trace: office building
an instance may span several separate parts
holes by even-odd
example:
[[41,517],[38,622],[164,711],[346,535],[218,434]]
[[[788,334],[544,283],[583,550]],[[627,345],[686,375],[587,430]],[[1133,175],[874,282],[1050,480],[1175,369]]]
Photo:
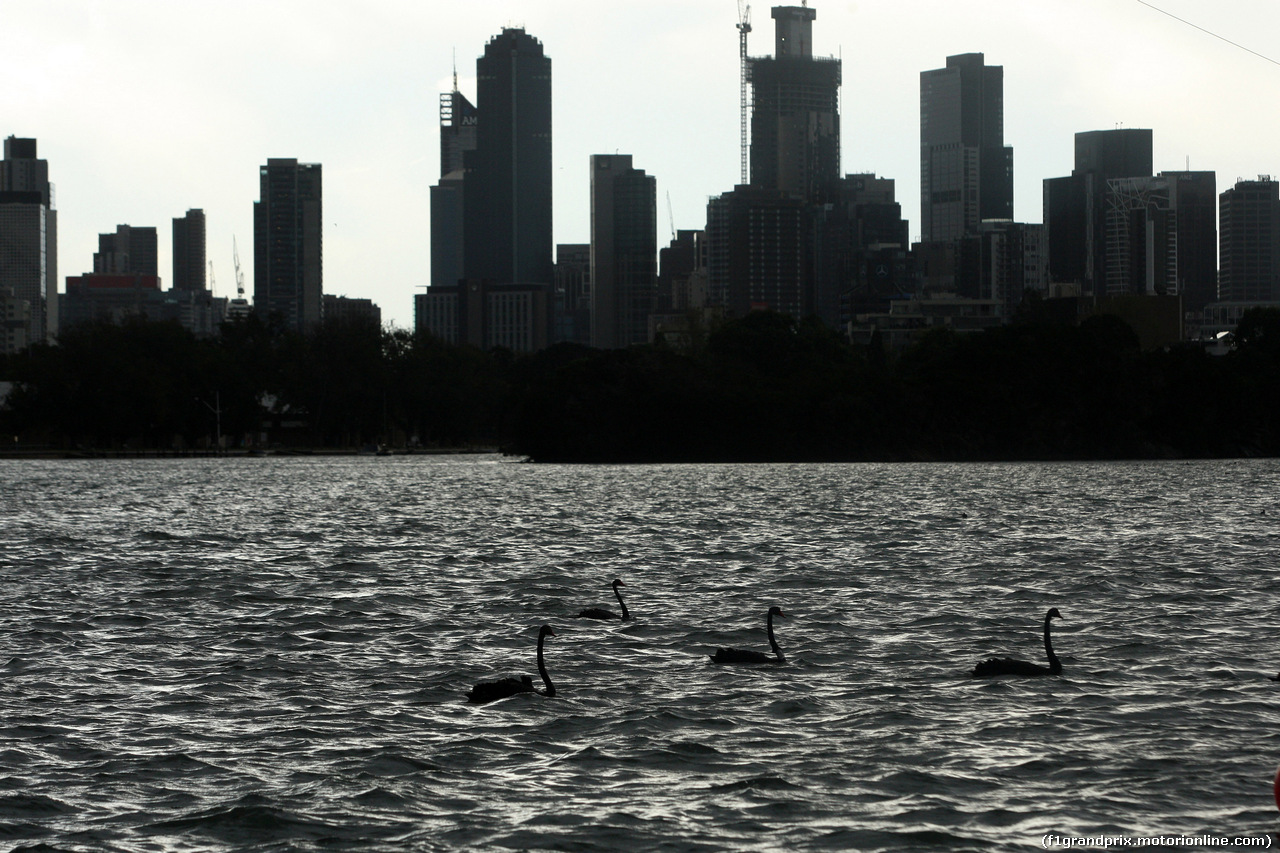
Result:
[[539,41],[518,28],[505,28],[487,44],[484,55],[477,60],[477,120],[475,149],[463,152],[465,167],[463,202],[463,278],[502,284],[544,284],[549,291],[553,280],[552,248],[552,129],[551,62]]
[[465,173],[465,153],[475,149],[478,129],[478,110],[459,92],[455,71],[453,91],[440,96],[440,181],[430,188],[431,246],[431,285],[456,285],[463,275],[464,253],[463,232]]
[[204,212],[200,209],[189,209],[184,217],[172,219],[172,255],[173,271],[172,288],[176,290],[191,291],[206,291],[206,226]]
[[139,275],[151,277],[158,277],[158,236],[156,227],[136,227],[123,224],[117,226],[117,232],[99,235],[99,248],[93,258],[93,273],[107,275]]
[[[4,142],[4,158],[0,163],[0,288],[6,301],[5,321],[10,330],[4,337],[6,351],[13,352],[35,343],[54,341],[58,327],[57,268],[57,218],[53,185],[48,181],[48,162],[37,157],[37,139],[10,136]],[[21,331],[11,327],[17,322],[25,324]]]
[[322,319],[322,170],[320,164],[299,164],[296,159],[270,159],[260,170],[260,199],[254,203],[254,310],[266,319],[277,317],[287,330],[301,333],[313,328]]
[[1220,195],[1220,272],[1218,299],[1224,302],[1280,302],[1280,183],[1265,175],[1255,180],[1241,180]]
[[1003,123],[1003,66],[986,66],[983,53],[948,56],[945,67],[920,73],[921,209],[921,242],[946,242],[978,234],[982,219],[1013,219],[1013,149],[1004,144]]
[[1106,296],[1181,296],[1185,310],[1200,311],[1208,301],[1216,280],[1216,227],[1212,200],[1216,197],[1216,178],[1214,172],[1164,172],[1154,177],[1120,178],[1108,180],[1106,220]]
[[1079,294],[1091,300],[1106,296],[1107,268],[1107,201],[1109,180],[1129,178],[1148,178],[1153,175],[1152,131],[1148,129],[1118,129],[1107,131],[1080,132],[1075,135],[1075,164],[1071,176],[1044,180],[1044,219],[1048,274],[1050,285],[1072,284]]
[[591,340],[594,347],[612,349],[646,342],[648,338],[648,315],[654,310],[657,280],[656,211],[656,180],[633,167],[631,155],[594,155],[590,158],[591,202]]
[[553,342],[569,342],[585,345],[591,345],[591,247],[589,243],[577,244],[557,244],[556,250]]
[[752,186],[794,194],[812,203],[832,192],[840,176],[839,88],[841,84],[841,63],[839,59],[814,57],[812,31],[816,10],[803,6],[781,6],[771,9],[775,25],[775,56],[749,59],[748,65],[753,97],[750,158]]

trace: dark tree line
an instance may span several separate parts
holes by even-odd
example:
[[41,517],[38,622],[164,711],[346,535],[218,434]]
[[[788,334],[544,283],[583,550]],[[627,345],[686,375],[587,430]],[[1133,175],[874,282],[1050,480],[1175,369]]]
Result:
[[301,448],[349,449],[369,445],[440,447],[494,446],[539,461],[994,460],[1219,457],[1280,453],[1280,309],[1253,309],[1240,322],[1235,351],[1218,358],[1193,345],[1143,352],[1133,331],[1116,317],[1096,316],[1076,326],[1026,320],[976,335],[935,329],[892,358],[877,342],[855,346],[820,324],[763,312],[721,324],[678,351],[660,344],[607,352],[563,343],[527,357],[446,344],[436,339],[352,321],[327,323],[308,336],[289,334],[253,318],[225,325],[220,338],[197,339],[173,324],[145,322],[80,326],[65,333],[57,347],[39,346],[0,361],[0,377],[15,386],[0,414],[0,435],[16,436],[19,446],[56,450],[209,448],[219,427],[229,447],[266,441]]

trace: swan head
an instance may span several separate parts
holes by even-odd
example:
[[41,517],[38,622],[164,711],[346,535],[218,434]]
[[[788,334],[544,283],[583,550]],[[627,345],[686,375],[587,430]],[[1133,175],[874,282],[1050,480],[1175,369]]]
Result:
[[786,617],[786,614],[777,606],[773,606],[768,610],[768,615],[782,617]]
[[1058,618],[1062,618],[1061,614],[1058,609],[1059,608],[1054,607],[1049,610],[1046,616],[1046,619]]
[[610,584],[615,589],[620,586],[627,586],[621,579],[616,579]]
[[541,628],[539,634],[539,639],[549,636],[556,636],[554,630],[548,625],[544,624]]

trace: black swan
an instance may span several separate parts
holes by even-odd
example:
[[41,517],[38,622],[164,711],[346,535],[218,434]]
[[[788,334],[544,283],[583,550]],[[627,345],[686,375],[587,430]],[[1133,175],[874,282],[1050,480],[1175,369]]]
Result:
[[712,663],[785,663],[786,659],[774,636],[773,621],[774,616],[785,617],[785,613],[777,606],[771,606],[767,615],[767,627],[768,639],[775,655],[769,655],[753,650],[744,650],[732,648],[719,648],[710,656]]
[[[586,618],[606,620],[619,619],[619,615],[605,608],[588,608],[583,610],[578,614],[578,618]],[[611,585],[621,607],[621,620],[629,620],[629,611],[618,588],[626,584],[620,579],[615,579]]]
[[1048,667],[1026,661],[1008,658],[993,658],[984,660],[978,663],[972,672],[972,676],[979,677],[1006,675],[1040,676],[1047,675],[1061,675],[1062,669],[1061,662],[1054,653],[1050,638],[1050,624],[1052,618],[1062,618],[1059,611],[1055,606],[1046,613],[1044,624],[1044,641],[1046,653],[1049,663]]
[[545,691],[535,690],[531,676],[509,677],[495,681],[478,683],[467,695],[468,702],[478,704],[485,703],[523,693],[535,693],[549,697],[556,697],[556,688],[549,677],[544,660],[544,641],[547,636],[556,636],[550,625],[543,625],[539,632],[537,646],[537,668],[546,686]]

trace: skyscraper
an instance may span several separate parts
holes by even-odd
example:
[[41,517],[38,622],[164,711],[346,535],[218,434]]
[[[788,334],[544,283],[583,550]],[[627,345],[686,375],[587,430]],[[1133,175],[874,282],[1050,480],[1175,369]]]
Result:
[[839,88],[841,84],[841,61],[835,58],[814,58],[812,51],[812,27],[817,11],[808,7],[781,6],[771,9],[775,24],[775,56],[749,59],[749,72],[754,96],[751,123],[751,185],[793,194],[813,203],[832,191],[840,177]]
[[205,217],[202,209],[189,209],[183,218],[174,218],[172,222],[173,264],[173,289],[187,291],[206,291],[206,230]]
[[1252,181],[1241,180],[1221,194],[1219,201],[1220,221],[1220,273],[1218,298],[1225,302],[1259,302],[1280,301],[1280,184],[1265,174]]
[[946,242],[977,234],[983,219],[1013,219],[1013,152],[1003,139],[1003,66],[986,66],[981,52],[947,57],[946,67],[920,73],[921,166],[921,238],[923,242]]
[[1044,180],[1044,217],[1049,282],[1054,283],[1077,283],[1083,296],[1098,297],[1105,295],[1107,276],[1107,198],[1109,181],[1124,178],[1149,178],[1153,174],[1152,131],[1148,129],[1118,129],[1107,131],[1080,132],[1075,135],[1075,165],[1071,176]]
[[48,162],[37,158],[37,139],[10,136],[3,144],[4,159],[0,163],[0,294],[13,302],[5,313],[19,318],[24,327],[6,334],[5,339],[14,350],[34,343],[54,340],[58,326],[57,266],[57,223],[53,185],[48,181]]
[[621,348],[648,341],[648,315],[654,310],[657,280],[656,211],[656,180],[641,170],[633,169],[631,155],[594,155],[590,158],[591,176],[591,345],[601,348]]
[[320,322],[322,309],[322,172],[320,164],[299,164],[296,159],[270,159],[260,170],[260,200],[254,203],[254,310],[266,317],[277,314],[290,331],[305,332]]
[[552,285],[552,131],[551,60],[544,54],[543,45],[520,28],[505,28],[487,44],[484,55],[477,60],[477,128],[475,149],[463,152],[465,171],[463,201],[463,278],[504,284],[515,283]]
[[475,149],[478,129],[478,111],[459,91],[455,71],[453,91],[440,96],[440,151],[441,169],[439,182],[430,188],[431,244],[431,285],[455,286],[463,275],[464,255],[463,233],[465,177],[465,153]]

